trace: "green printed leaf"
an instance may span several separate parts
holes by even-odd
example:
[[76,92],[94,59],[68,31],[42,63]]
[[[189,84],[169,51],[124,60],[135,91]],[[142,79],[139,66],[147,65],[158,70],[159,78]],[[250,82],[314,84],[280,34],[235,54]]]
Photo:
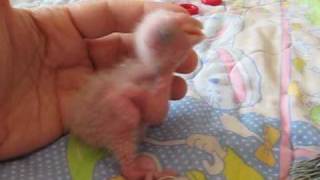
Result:
[[310,112],[311,119],[314,123],[319,124],[320,124],[320,106],[316,106],[311,109],[311,114]]
[[69,169],[71,174],[72,180],[92,180],[95,167],[98,161],[102,159],[107,155],[106,151],[99,149],[92,148],[92,147],[84,143],[77,138],[73,136],[69,136],[67,150],[67,157]]
[[320,25],[320,1],[318,0],[299,0],[298,2],[302,4],[306,5],[310,8],[309,12],[306,17],[309,19],[312,24],[316,25]]
[[303,59],[298,57],[299,58],[295,58],[293,61],[294,66],[297,71],[301,73],[302,72],[303,72],[305,65],[306,65],[304,60]]
[[203,172],[198,170],[191,170],[187,172],[186,171],[186,176],[188,180],[207,180],[207,179]]

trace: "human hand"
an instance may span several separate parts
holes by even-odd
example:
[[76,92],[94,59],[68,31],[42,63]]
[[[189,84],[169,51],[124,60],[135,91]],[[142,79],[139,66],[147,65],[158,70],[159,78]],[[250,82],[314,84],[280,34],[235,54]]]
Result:
[[[7,1],[0,2],[0,90],[0,159],[7,159],[28,153],[46,145],[65,133],[63,124],[65,112],[77,92],[85,83],[88,77],[119,62],[124,57],[136,56],[133,51],[132,31],[144,14],[155,9],[164,8],[183,12],[184,10],[172,4],[146,3],[139,1],[119,1],[105,0],[85,2],[65,6],[41,8],[32,10],[14,9],[10,8]],[[186,89],[185,83],[181,78],[175,77],[172,86],[171,99],[178,99],[184,96]],[[190,48],[190,54],[187,60],[177,71],[183,73],[191,72],[195,67],[197,59],[196,55]]]

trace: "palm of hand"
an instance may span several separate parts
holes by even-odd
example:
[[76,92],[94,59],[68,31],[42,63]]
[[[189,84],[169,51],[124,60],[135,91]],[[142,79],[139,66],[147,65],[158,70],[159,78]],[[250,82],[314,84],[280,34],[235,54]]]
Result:
[[[118,34],[114,34],[104,37],[103,36],[107,35],[113,30],[106,30],[102,34],[98,24],[90,27],[85,25],[82,15],[90,15],[89,9],[98,14],[97,7],[101,11],[107,9],[102,9],[96,5],[88,6],[88,11],[82,14],[78,7],[70,8],[71,11],[64,8],[48,9],[36,11],[31,14],[27,11],[21,11],[9,12],[5,14],[7,23],[6,29],[0,37],[7,36],[6,32],[9,32],[11,39],[7,39],[5,45],[1,47],[4,51],[0,57],[0,64],[3,57],[11,57],[4,60],[4,64],[11,64],[11,66],[0,66],[1,73],[0,77],[6,77],[2,80],[0,79],[0,86],[5,88],[0,89],[0,99],[3,104],[0,104],[0,117],[2,122],[0,122],[0,159],[5,159],[28,153],[49,143],[62,135],[65,131],[63,124],[64,114],[77,91],[85,83],[88,76],[103,68],[107,68],[121,59],[121,56],[132,56],[130,35]],[[184,87],[181,79],[177,79],[172,89],[176,89],[172,92],[174,99],[183,95]],[[180,71],[190,71],[193,67],[190,63]],[[192,62],[195,58],[194,53],[192,55]],[[94,18],[99,22],[101,18]],[[69,13],[73,12],[73,18]],[[0,13],[0,17],[4,14]],[[87,22],[90,26],[90,21]]]
[[[62,111],[68,102],[68,98],[71,98],[84,80],[83,78],[88,74],[94,72],[87,53],[88,52],[83,40],[76,32],[72,32],[71,26],[65,26],[59,31],[66,32],[70,31],[68,34],[57,32],[57,29],[49,29],[51,34],[44,34],[47,29],[43,29],[42,33],[38,32],[34,32],[36,26],[41,26],[35,23],[26,12],[19,12],[27,21],[21,22],[19,18],[12,15],[12,26],[8,27],[8,31],[12,33],[13,42],[7,51],[13,65],[8,68],[6,79],[1,87],[7,87],[3,96],[7,102],[1,112],[1,119],[5,119],[5,122],[0,126],[3,133],[2,137],[7,139],[2,146],[8,147],[0,150],[0,157],[9,157],[25,153],[40,147],[52,141],[63,134],[64,130],[62,121],[63,117]],[[26,48],[18,49],[20,45],[28,46]],[[27,28],[19,28],[19,26],[24,26]]]

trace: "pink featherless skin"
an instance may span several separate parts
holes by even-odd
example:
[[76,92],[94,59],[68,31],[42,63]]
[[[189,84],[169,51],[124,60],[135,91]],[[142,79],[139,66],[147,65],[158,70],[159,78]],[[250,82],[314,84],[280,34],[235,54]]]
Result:
[[137,180],[158,179],[162,177],[176,174],[172,171],[168,170],[159,171],[149,167],[156,167],[138,155],[137,148],[138,144],[148,126],[160,125],[164,120],[168,110],[168,103],[170,96],[173,73],[176,69],[186,58],[190,49],[196,44],[200,42],[203,38],[201,31],[201,23],[186,14],[172,12],[164,10],[159,10],[148,14],[138,26],[134,34],[137,58],[133,59],[125,59],[124,62],[110,70],[98,74],[93,76],[85,87],[78,94],[80,98],[71,106],[67,116],[68,120],[66,125],[70,130],[71,133],[77,136],[87,143],[96,147],[104,148],[112,150],[120,164],[122,175],[128,180]]

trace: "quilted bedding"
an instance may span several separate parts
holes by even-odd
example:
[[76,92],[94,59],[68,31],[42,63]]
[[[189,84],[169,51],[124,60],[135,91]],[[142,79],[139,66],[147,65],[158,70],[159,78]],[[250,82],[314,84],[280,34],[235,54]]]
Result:
[[[320,0],[225,0],[222,6],[210,6],[202,4],[200,0],[160,0],[175,3],[192,3],[200,7],[200,13],[194,17],[203,22],[206,39],[195,48],[198,54],[200,61],[195,72],[186,76],[189,87],[188,96],[180,101],[172,102],[167,121],[163,126],[149,130],[147,138],[140,148],[148,157],[158,162],[159,168],[172,168],[180,173],[179,180],[261,180],[290,179],[290,169],[297,161],[315,159],[320,152]],[[117,162],[110,154],[91,149],[72,137],[66,136],[49,146],[25,158],[0,164],[0,179],[7,180],[45,180],[91,179],[100,180],[105,179],[120,180]],[[16,7],[29,7],[67,3],[73,1],[55,0],[11,0]],[[299,178],[312,179],[320,178],[320,170]],[[299,179],[292,173],[292,179]]]

